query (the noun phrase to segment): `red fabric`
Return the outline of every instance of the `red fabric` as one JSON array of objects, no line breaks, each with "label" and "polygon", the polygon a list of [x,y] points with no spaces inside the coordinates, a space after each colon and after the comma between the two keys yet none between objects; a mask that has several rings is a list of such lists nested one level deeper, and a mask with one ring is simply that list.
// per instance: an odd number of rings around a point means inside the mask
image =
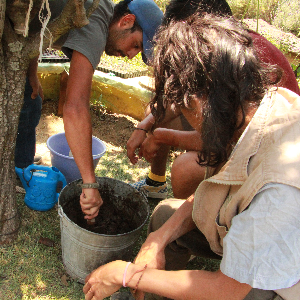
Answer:
[{"label": "red fabric", "polygon": [[269,63],[280,66],[284,70],[284,74],[280,85],[300,95],[300,91],[299,86],[294,73],[289,62],[280,50],[265,38],[254,31],[250,31],[250,34],[253,40],[253,43],[260,59],[264,62]]}]

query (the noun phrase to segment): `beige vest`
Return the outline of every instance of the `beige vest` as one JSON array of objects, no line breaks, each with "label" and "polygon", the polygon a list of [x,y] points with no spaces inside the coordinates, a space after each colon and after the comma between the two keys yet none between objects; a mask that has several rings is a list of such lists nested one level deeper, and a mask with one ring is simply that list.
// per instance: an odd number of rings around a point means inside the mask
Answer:
[{"label": "beige vest", "polygon": [[[219,255],[223,255],[223,239],[230,228],[232,218],[246,209],[258,191],[267,183],[281,183],[300,188],[300,97],[287,89],[279,88],[276,92],[272,91],[267,94],[262,105],[253,117],[245,134],[238,145],[234,150],[230,159],[217,174],[207,179],[200,184],[195,194],[193,213],[193,219],[199,229],[203,232],[210,244],[211,249]],[[300,300],[300,282],[289,288],[275,291],[285,300]]]},{"label": "beige vest", "polygon": [[223,252],[223,240],[231,225],[232,218],[246,209],[260,188],[271,182],[285,184],[300,188],[300,97],[287,89],[279,88],[275,91],[271,91],[266,95],[263,103],[253,117],[245,134],[238,145],[234,150],[231,157],[218,173],[202,182],[196,191],[193,212],[193,219],[199,229],[206,237],[212,250],[221,256]]}]

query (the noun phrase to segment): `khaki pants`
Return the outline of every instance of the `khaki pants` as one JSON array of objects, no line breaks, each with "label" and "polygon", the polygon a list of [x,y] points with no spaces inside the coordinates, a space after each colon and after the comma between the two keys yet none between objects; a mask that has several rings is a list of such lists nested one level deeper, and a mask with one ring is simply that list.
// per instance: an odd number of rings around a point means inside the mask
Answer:
[{"label": "khaki pants", "polygon": [[[166,262],[166,270],[180,270],[185,268],[191,256],[191,255],[200,256],[206,258],[217,259],[221,259],[221,257],[212,251],[204,235],[197,229],[196,229],[181,237],[167,246],[165,250]],[[151,217],[148,229],[148,233],[156,230],[162,226],[181,205],[185,201],[174,199],[169,199],[160,202],[155,208]],[[268,291],[256,289],[252,289],[244,300],[284,300],[273,291]],[[164,298],[149,294],[144,298],[148,300],[153,299],[162,299]],[[223,299],[215,299],[219,300]]]}]

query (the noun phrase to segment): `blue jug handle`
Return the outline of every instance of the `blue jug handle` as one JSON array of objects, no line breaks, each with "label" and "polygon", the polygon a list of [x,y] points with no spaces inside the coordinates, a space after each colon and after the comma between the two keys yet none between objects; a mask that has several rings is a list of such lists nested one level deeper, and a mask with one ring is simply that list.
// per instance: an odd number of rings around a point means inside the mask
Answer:
[{"label": "blue jug handle", "polygon": [[[63,182],[62,183],[62,190],[67,184],[65,177],[56,167],[52,167],[52,169],[57,172],[58,172],[59,177],[58,180],[59,181]],[[57,203],[58,199],[60,193],[56,193],[56,201]]]},{"label": "blue jug handle", "polygon": [[30,165],[26,168],[24,169],[23,174],[26,181],[29,181],[32,176],[31,171],[32,170],[38,170],[49,171],[49,167],[44,166],[42,165],[38,165],[32,164]]}]

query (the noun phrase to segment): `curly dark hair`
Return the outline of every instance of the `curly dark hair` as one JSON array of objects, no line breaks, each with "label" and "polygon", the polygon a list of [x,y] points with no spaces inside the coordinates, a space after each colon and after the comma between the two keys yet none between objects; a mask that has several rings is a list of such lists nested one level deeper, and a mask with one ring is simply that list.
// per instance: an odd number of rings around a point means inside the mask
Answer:
[{"label": "curly dark hair", "polygon": [[[153,63],[156,93],[151,103],[152,112],[158,122],[164,118],[167,107],[182,106],[189,108],[189,102],[193,96],[201,98],[202,110],[202,117],[201,132],[203,143],[203,149],[199,153],[199,165],[216,166],[228,160],[228,147],[232,140],[235,131],[243,126],[249,105],[258,106],[269,86],[274,85],[280,80],[282,70],[274,66],[262,64],[258,58],[252,44],[252,40],[248,33],[240,23],[232,18],[224,18],[210,14],[199,15],[195,14],[183,21],[176,21],[172,20],[168,26],[162,26],[157,36],[156,43],[156,51]],[[238,118],[240,110],[242,114],[242,120],[238,125]]]},{"label": "curly dark hair", "polygon": [[196,12],[199,14],[206,13],[212,13],[216,15],[223,16],[232,16],[232,12],[228,3],[224,0],[171,0],[167,6],[165,12],[163,20],[162,25],[167,25],[172,20],[180,21],[178,20],[184,20]]}]

